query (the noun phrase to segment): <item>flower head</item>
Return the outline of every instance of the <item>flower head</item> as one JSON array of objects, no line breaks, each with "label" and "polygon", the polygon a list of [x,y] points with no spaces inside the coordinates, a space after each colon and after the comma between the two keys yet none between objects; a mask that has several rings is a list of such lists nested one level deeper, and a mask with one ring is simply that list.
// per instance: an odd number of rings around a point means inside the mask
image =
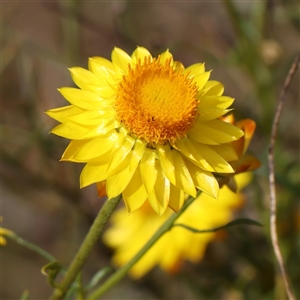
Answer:
[{"label": "flower head", "polygon": [[[188,260],[194,262],[201,260],[204,254],[208,243],[215,239],[217,234],[216,232],[201,234],[196,234],[181,227],[175,226],[168,232],[163,235],[133,267],[129,274],[136,279],[142,276],[157,265],[166,271],[171,272],[177,271],[183,260]],[[129,215],[126,209],[122,208],[113,215],[111,221],[111,227],[104,233],[103,240],[109,246],[115,249],[113,257],[113,262],[118,266],[126,263],[140,250],[172,213],[169,208],[163,216],[159,217],[149,208],[149,204],[145,203],[141,208],[133,214]],[[242,205],[244,201],[244,196],[241,192],[233,193],[227,186],[223,186],[220,191],[218,200],[212,198],[203,192],[178,219],[175,223],[180,223],[198,229],[209,229],[224,225],[231,221],[233,216],[233,211]],[[239,190],[250,182],[251,178],[251,173],[244,173],[236,176]]]},{"label": "flower head", "polygon": [[238,158],[230,143],[240,138],[243,134],[242,130],[219,119],[227,112],[234,99],[222,95],[224,89],[221,83],[214,81],[209,81],[210,73],[205,71],[204,64],[199,63],[186,68],[180,63],[173,60],[173,55],[167,50],[155,59],[144,47],[138,47],[131,56],[116,47],[112,52],[112,61],[99,57],[92,57],[89,61],[89,70],[78,67],[70,68],[71,75],[78,88],[63,87],[59,91],[72,105],[47,111],[48,115],[62,123],[53,129],[52,133],[72,140],[62,156],[61,160],[86,163],[80,178],[81,188],[97,182],[102,189],[105,181],[106,191],[109,198],[122,194],[125,204],[130,212],[140,208],[147,199],[154,210],[161,215],[169,205],[176,212],[182,206],[186,193],[196,198],[196,190],[200,189],[212,197],[217,197],[219,188],[218,182],[212,173],[233,173],[234,170],[229,162]]}]

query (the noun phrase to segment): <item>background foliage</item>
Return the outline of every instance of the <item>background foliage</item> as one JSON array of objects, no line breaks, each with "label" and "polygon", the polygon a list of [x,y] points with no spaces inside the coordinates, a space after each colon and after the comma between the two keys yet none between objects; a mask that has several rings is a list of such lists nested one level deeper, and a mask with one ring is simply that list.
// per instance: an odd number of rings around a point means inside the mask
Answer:
[{"label": "background foliage", "polygon": [[[79,190],[78,178],[82,166],[58,161],[68,141],[48,134],[55,123],[43,113],[50,108],[64,106],[66,102],[57,91],[57,87],[73,85],[66,67],[77,66],[87,67],[87,58],[91,56],[109,57],[114,45],[131,53],[137,45],[147,47],[155,56],[169,47],[176,60],[182,61],[186,66],[198,62],[206,62],[206,69],[213,69],[212,78],[225,84],[226,94],[236,98],[234,106],[236,119],[249,118],[256,120],[258,127],[250,149],[264,164],[255,174],[254,182],[247,188],[247,203],[237,215],[254,219],[264,224],[264,228],[239,226],[220,233],[219,239],[209,246],[204,259],[197,264],[186,263],[178,274],[166,274],[157,268],[135,283],[129,277],[107,294],[106,299],[286,299],[282,282],[278,282],[277,270],[269,235],[269,192],[267,182],[267,153],[271,125],[278,96],[288,70],[299,48],[299,1],[225,1],[208,2],[140,1],[10,1],[1,3],[2,15],[1,71],[2,79],[1,129],[2,137],[1,152],[2,158],[1,181],[2,185],[1,204],[1,214],[4,218],[3,226],[13,230],[19,235],[44,248],[63,263],[68,264],[104,200],[97,199],[95,186]],[[278,228],[281,246],[294,291],[300,298],[299,245],[300,220],[299,189],[300,184],[299,159],[299,71],[289,90],[281,122],[275,155],[278,202]],[[52,292],[40,270],[47,262],[35,254],[10,241],[7,246],[1,248],[1,299],[19,299],[25,290],[29,290],[29,299],[46,299]],[[111,252],[100,242],[85,267],[84,280],[88,280],[99,269],[109,264]]]}]

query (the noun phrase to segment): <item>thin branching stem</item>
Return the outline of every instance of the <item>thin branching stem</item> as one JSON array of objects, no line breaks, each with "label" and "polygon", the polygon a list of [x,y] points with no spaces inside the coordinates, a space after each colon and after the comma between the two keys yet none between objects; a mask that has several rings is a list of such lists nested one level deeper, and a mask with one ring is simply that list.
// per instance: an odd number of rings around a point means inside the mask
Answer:
[{"label": "thin branching stem", "polygon": [[196,198],[190,196],[185,202],[178,213],[173,213],[170,217],[158,230],[148,241],[142,248],[131,260],[121,267],[103,283],[100,287],[90,294],[90,296],[86,299],[90,300],[94,300],[98,299],[109,290],[114,286],[122,279],[123,279],[128,272],[143,256],[162,236],[167,232],[172,229],[174,223]]},{"label": "thin branching stem", "polygon": [[283,87],[281,91],[278,103],[276,109],[272,127],[271,136],[269,147],[268,159],[269,175],[270,201],[270,228],[271,238],[272,244],[279,267],[284,283],[287,295],[289,300],[295,300],[295,296],[294,296],[290,287],[288,276],[286,272],[283,259],[278,241],[277,231],[276,226],[276,209],[277,205],[276,198],[275,179],[274,156],[274,149],[278,128],[281,115],[282,112],[286,94],[290,85],[292,79],[298,67],[300,60],[300,53],[299,53],[292,65],[285,80]]}]

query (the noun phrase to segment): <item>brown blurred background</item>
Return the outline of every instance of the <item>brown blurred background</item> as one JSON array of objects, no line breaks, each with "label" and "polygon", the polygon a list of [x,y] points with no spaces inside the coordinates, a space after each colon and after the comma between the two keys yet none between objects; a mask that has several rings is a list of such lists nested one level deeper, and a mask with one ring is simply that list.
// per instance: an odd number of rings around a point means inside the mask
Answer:
[{"label": "brown blurred background", "polygon": [[[235,227],[227,231],[226,237],[209,245],[204,260],[198,264],[186,263],[179,273],[171,275],[156,269],[137,282],[127,278],[106,295],[104,299],[221,299],[228,300],[251,299],[286,299],[282,283],[277,280],[277,267],[270,242],[268,201],[269,193],[267,182],[267,152],[272,121],[277,100],[288,70],[299,49],[300,8],[298,1],[180,1],[1,1],[2,40],[1,47],[2,102],[1,107],[1,214],[4,219],[2,226],[14,231],[20,236],[44,248],[63,263],[67,265],[80,244],[103,201],[97,198],[95,186],[79,190],[79,174],[83,166],[59,161],[68,141],[47,133],[57,124],[43,113],[48,109],[68,105],[56,90],[61,86],[73,86],[67,67],[74,66],[87,67],[87,58],[93,56],[109,57],[114,46],[120,47],[130,54],[137,45],[147,47],[154,56],[169,48],[175,59],[183,62],[185,66],[198,62],[206,62],[206,68],[213,70],[211,78],[225,84],[225,94],[235,98],[235,119],[252,118],[257,122],[258,128],[249,150],[262,161],[263,166],[255,173],[254,181],[247,189],[247,203],[238,215],[252,218],[264,224],[263,229],[244,226]],[[299,71],[289,90],[281,122],[276,149],[276,174],[278,198],[278,229],[283,253],[295,292],[300,297],[299,288],[300,276],[299,269],[300,231],[299,208],[300,181],[299,160]],[[8,245],[1,248],[1,299],[20,299],[25,290],[29,291],[28,299],[47,299],[52,292],[40,270],[48,261],[12,241],[8,241]],[[100,241],[84,270],[84,280],[88,281],[97,270],[110,264],[111,252]]]}]

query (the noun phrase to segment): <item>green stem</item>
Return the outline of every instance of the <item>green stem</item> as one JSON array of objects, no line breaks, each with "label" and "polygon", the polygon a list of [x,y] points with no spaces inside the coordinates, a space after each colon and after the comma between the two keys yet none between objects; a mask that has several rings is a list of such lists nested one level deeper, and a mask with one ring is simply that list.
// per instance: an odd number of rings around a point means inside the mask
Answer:
[{"label": "green stem", "polygon": [[82,273],[80,272],[77,277],[76,280],[77,280],[78,290],[76,297],[77,300],[84,300],[85,298],[85,294],[84,287],[82,281]]},{"label": "green stem", "polygon": [[37,253],[43,257],[51,262],[56,260],[53,256],[46,251],[34,244],[33,244],[13,233],[14,234],[8,235],[5,236],[8,238],[9,238],[14,241],[20,245],[25,247]]},{"label": "green stem", "polygon": [[119,269],[106,281],[86,299],[93,300],[98,299],[124,277],[135,263],[137,263],[142,256],[157,242],[159,238],[172,228],[174,223],[179,217],[196,198],[190,197],[185,201],[180,211],[176,214],[173,214],[159,229],[152,237],[144,246],[129,262],[124,265]]},{"label": "green stem", "polygon": [[81,246],[70,265],[69,269],[67,270],[66,274],[58,288],[56,288],[53,294],[50,299],[55,300],[63,299],[63,298],[78,274],[81,270],[83,266],[90,254],[94,246],[98,240],[102,232],[105,225],[109,219],[111,215],[121,199],[121,195],[120,195],[105,202],[93,223]]}]

